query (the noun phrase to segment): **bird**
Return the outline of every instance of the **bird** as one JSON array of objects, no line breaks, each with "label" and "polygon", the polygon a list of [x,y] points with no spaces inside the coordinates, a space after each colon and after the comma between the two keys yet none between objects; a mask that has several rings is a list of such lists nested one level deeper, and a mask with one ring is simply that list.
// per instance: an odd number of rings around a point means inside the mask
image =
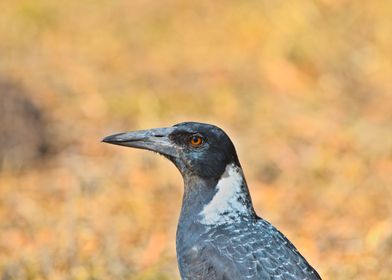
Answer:
[{"label": "bird", "polygon": [[181,210],[176,233],[176,247],[177,259],[181,280],[231,280],[282,279],[286,280],[303,279],[321,279],[320,275],[307,261],[296,248],[282,233],[266,220],[258,216],[254,209],[244,174],[233,143],[225,132],[220,128],[214,125],[196,122],[183,122],[169,127],[120,133],[105,137],[102,141],[107,143],[152,151],[164,156],[172,162],[181,173],[184,183],[184,189]]}]

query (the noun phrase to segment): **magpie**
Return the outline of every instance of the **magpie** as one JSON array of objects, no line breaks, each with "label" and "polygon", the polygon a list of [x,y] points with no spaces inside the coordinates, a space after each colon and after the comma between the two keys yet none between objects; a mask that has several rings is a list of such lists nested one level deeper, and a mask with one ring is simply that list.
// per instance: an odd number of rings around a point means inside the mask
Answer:
[{"label": "magpie", "polygon": [[256,214],[252,202],[245,178],[233,143],[224,131],[215,125],[193,122],[183,122],[167,128],[160,128],[115,134],[104,138],[103,142],[130,147],[149,150],[161,154],[174,163],[182,175],[184,182],[184,191],[180,216],[177,229],[176,247],[178,264],[182,280],[221,280],[264,279],[322,279],[319,275],[284,235],[267,221]]}]

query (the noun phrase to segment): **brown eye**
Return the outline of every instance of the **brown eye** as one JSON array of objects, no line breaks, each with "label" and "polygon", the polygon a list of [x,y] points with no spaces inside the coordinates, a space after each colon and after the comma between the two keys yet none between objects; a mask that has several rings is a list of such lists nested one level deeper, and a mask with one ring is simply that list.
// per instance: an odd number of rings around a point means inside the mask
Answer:
[{"label": "brown eye", "polygon": [[193,147],[197,147],[201,145],[203,142],[203,138],[199,136],[195,135],[190,138],[190,143]]}]

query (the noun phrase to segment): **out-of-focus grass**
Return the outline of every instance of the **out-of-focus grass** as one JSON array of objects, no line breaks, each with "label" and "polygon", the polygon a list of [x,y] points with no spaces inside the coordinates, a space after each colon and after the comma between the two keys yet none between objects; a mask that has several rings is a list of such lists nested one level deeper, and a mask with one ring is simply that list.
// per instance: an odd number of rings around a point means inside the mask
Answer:
[{"label": "out-of-focus grass", "polygon": [[113,132],[169,125],[184,120],[208,121],[220,125],[229,132],[236,144],[258,212],[280,228],[297,246],[326,279],[390,279],[392,275],[392,82],[392,32],[391,28],[392,2],[384,1],[178,1],[52,1],[48,0],[20,1],[2,0],[0,4],[0,77],[21,83],[30,93],[31,99],[42,111],[48,126],[47,140],[51,142],[53,154],[20,170],[4,169],[0,174],[0,276],[5,279],[178,279],[175,256],[175,230],[182,192],[182,181],[174,167],[163,159],[143,152],[102,145],[99,138]]}]

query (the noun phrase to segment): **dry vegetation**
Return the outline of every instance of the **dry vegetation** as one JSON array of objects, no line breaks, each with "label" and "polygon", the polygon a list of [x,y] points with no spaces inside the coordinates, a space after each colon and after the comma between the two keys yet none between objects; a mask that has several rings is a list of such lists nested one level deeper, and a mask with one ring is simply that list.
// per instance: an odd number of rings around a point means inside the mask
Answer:
[{"label": "dry vegetation", "polygon": [[[97,1],[1,0],[0,5],[0,80],[7,83],[0,86],[1,96],[20,94],[31,101],[41,115],[32,121],[27,113],[9,110],[5,119],[5,101],[2,97],[2,133],[0,142],[9,148],[0,149],[0,279],[178,279],[175,255],[175,230],[182,193],[182,182],[179,174],[171,164],[154,154],[101,144],[99,138],[114,132],[170,125],[187,119],[217,123],[230,133],[237,147],[258,212],[282,230],[297,246],[326,279],[392,279],[392,1],[269,1],[151,1],[101,0]],[[43,142],[45,153],[35,151]]]}]

